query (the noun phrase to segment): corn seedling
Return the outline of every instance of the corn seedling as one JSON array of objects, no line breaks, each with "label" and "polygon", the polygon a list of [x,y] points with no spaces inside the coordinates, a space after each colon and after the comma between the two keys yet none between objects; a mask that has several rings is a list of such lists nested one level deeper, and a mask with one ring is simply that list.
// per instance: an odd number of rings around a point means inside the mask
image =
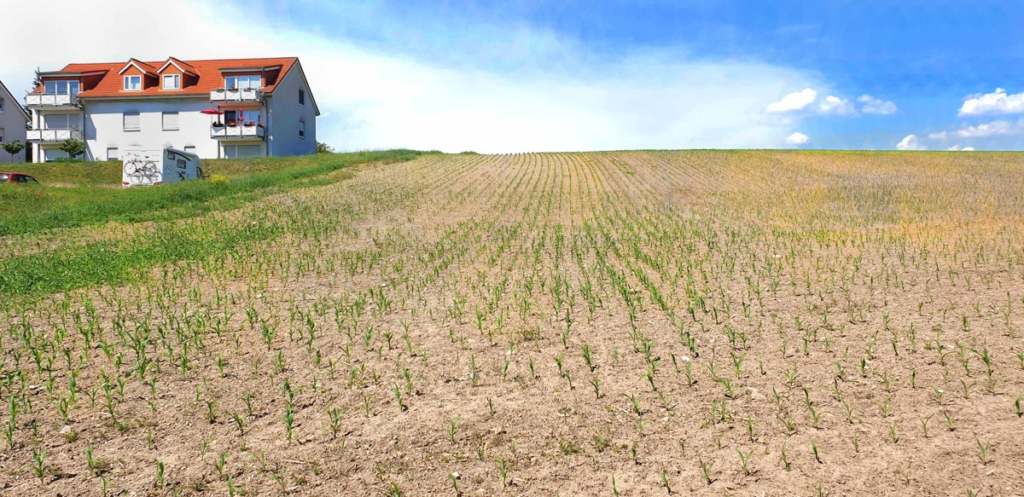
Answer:
[{"label": "corn seedling", "polygon": [[701,474],[703,480],[705,484],[709,486],[715,481],[712,476],[713,466],[713,462],[709,462],[704,460],[702,456],[698,456],[698,464]]}]

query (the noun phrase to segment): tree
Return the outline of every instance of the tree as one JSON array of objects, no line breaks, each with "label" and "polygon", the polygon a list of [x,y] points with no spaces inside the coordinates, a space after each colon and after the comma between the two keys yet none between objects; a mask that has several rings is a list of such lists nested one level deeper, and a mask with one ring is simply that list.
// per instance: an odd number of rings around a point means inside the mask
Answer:
[{"label": "tree", "polygon": [[323,142],[316,142],[316,149],[317,153],[334,153],[334,149],[327,144]]},{"label": "tree", "polygon": [[14,156],[18,154],[24,150],[25,145],[18,140],[12,141],[14,142],[3,143],[2,147],[10,156],[13,161]]},{"label": "tree", "polygon": [[81,140],[70,138],[61,143],[59,149],[65,152],[71,160],[84,153],[86,147],[85,143]]}]

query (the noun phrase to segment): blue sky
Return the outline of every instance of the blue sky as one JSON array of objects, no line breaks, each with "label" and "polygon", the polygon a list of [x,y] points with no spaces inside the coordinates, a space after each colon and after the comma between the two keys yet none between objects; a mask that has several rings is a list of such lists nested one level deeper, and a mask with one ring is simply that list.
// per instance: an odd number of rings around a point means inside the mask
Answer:
[{"label": "blue sky", "polygon": [[[731,147],[1018,149],[1024,142],[1024,9],[1019,3],[986,1],[683,1],[363,1],[343,2],[236,0],[214,7],[198,0],[169,1],[165,15],[173,27],[176,15],[196,36],[186,43],[169,43],[151,22],[133,32],[123,21],[153,14],[121,0],[100,0],[120,12],[118,26],[98,15],[95,24],[112,38],[98,45],[51,50],[28,43],[21,66],[0,68],[0,77],[23,79],[35,66],[75,61],[140,58],[300,55],[324,114],[318,124],[322,137],[340,149],[400,146],[496,152],[593,149]],[[56,11],[67,12],[66,27],[58,17],[47,29],[69,29],[93,13],[69,3]],[[26,16],[41,15],[42,7],[18,4]],[[137,41],[129,46],[117,41],[128,37]]]},{"label": "blue sky", "polygon": [[[525,1],[371,2],[357,6],[335,6],[326,17],[312,10],[281,8],[283,4],[268,3],[268,12],[294,23],[304,24],[384,50],[394,50],[460,67],[475,66],[501,72],[535,68],[538,64],[557,70],[565,67],[556,55],[548,65],[542,60],[509,58],[499,50],[487,51],[486,44],[501,48],[516,44],[517,31],[565,40],[593,62],[623,58],[644,51],[674,52],[680,57],[708,60],[751,60],[816,73],[847,99],[867,94],[895,102],[899,110],[891,115],[842,119],[820,116],[805,117],[803,131],[813,136],[815,146],[834,148],[891,147],[907,134],[935,132],[981,120],[958,119],[958,110],[967,96],[1007,88],[1013,93],[1024,92],[1024,7],[1020,3],[988,1],[744,1]],[[473,58],[461,58],[462,48],[475,42],[485,46],[474,48]],[[1020,140],[994,140],[990,145],[1012,147]]]}]

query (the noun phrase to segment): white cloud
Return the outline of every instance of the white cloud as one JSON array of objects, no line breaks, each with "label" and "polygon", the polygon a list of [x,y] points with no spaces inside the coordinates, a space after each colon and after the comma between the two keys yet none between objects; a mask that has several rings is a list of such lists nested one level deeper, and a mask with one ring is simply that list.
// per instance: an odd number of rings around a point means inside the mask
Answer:
[{"label": "white cloud", "polygon": [[954,133],[961,138],[984,138],[996,136],[1014,135],[1024,133],[1024,120],[1014,123],[1003,120],[999,120],[991,122],[968,126],[959,129]]},{"label": "white cloud", "polygon": [[817,92],[811,88],[803,88],[805,89],[787,94],[780,100],[769,104],[764,110],[769,113],[785,113],[803,110],[813,103],[817,97]]},{"label": "white cloud", "polygon": [[1006,90],[998,87],[993,93],[977,94],[966,97],[959,111],[959,116],[971,116],[993,114],[1007,114],[1024,113],[1024,92],[1015,94],[1007,94]]},{"label": "white cloud", "polygon": [[809,138],[806,134],[799,132],[795,132],[786,137],[786,143],[792,145],[800,146],[805,144],[809,142]]},{"label": "white cloud", "polygon": [[[996,120],[974,125],[964,125],[958,129],[933,132],[927,135],[928,139],[937,142],[945,142],[965,140],[980,142],[987,148],[1014,148],[1015,137],[1024,135],[1024,118],[1015,122],[1004,120]],[[975,149],[971,146],[963,146],[957,143],[949,147],[948,150],[955,150],[970,151]]]},{"label": "white cloud", "polygon": [[[295,30],[247,5],[184,0],[153,7],[146,2],[103,0],[92,2],[68,2],[55,9],[33,2],[5,2],[4,15],[12,19],[48,19],[45,23],[11,23],[0,31],[0,46],[19,48],[4,53],[0,76],[16,94],[28,89],[34,68],[57,69],[69,62],[126,60],[130,57],[159,60],[171,55],[181,58],[203,58],[299,55],[323,115],[318,121],[318,138],[342,150],[397,147],[488,152],[645,148],[740,147],[775,147],[794,131],[795,122],[765,118],[763,105],[788,89],[823,84],[811,73],[763,63],[681,59],[677,52],[645,52],[612,61],[598,61],[577,44],[554,35],[545,36],[542,54],[562,53],[556,69],[531,49],[521,52],[514,70],[485,68],[468,61],[454,67],[426,56],[412,57],[377,46],[369,47],[319,33]],[[67,43],[65,34],[79,29],[89,25],[89,43]],[[810,102],[795,105],[806,108],[817,94],[808,88]],[[188,36],[181,36],[181,26],[188,26]],[[479,46],[475,39],[463,43]],[[158,12],[161,22],[152,22]]]},{"label": "white cloud", "polygon": [[856,110],[851,102],[845,99],[836,96],[828,95],[819,103],[819,111],[824,114],[849,115],[856,113]]},{"label": "white cloud", "polygon": [[914,134],[909,134],[897,143],[896,148],[899,150],[925,150],[928,148],[921,144],[918,137]]},{"label": "white cloud", "polygon": [[866,114],[885,115],[889,115],[897,112],[898,108],[894,102],[883,100],[866,94],[858,97],[857,101],[861,103],[861,112]]},{"label": "white cloud", "polygon": [[959,144],[951,146],[946,150],[951,151],[975,151],[975,148],[970,146],[962,147]]}]

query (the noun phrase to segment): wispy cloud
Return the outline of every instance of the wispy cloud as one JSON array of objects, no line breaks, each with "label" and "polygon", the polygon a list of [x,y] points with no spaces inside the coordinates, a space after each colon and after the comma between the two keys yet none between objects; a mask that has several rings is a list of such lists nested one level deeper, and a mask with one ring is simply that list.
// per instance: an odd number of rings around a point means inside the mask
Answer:
[{"label": "wispy cloud", "polygon": [[857,101],[861,103],[861,112],[866,114],[885,115],[894,114],[898,109],[895,103],[891,101],[883,100],[866,94],[858,97]]},{"label": "wispy cloud", "polygon": [[982,94],[977,94],[966,97],[959,111],[959,116],[975,116],[984,115],[1024,113],[1024,92],[1015,94],[1008,94],[1006,90],[998,87],[994,92]]},{"label": "wispy cloud", "polygon": [[1016,122],[1004,120],[997,120],[974,125],[966,125],[954,130],[929,133],[928,138],[933,140],[942,141],[949,140],[953,138],[966,139],[987,138],[1003,136],[1011,136],[1024,134],[1024,118]]},{"label": "wispy cloud", "polygon": [[955,133],[959,138],[983,138],[995,136],[1014,135],[1024,133],[1024,120],[1014,123],[1003,120],[992,121],[992,122],[969,126],[958,129]]},{"label": "wispy cloud", "polygon": [[897,143],[896,148],[899,150],[904,150],[908,151],[917,150],[926,150],[928,147],[922,144],[919,139],[917,135],[913,134],[907,135]]},{"label": "wispy cloud", "polygon": [[786,94],[779,100],[771,103],[765,108],[765,112],[774,114],[795,112],[804,110],[816,100],[817,96],[817,92],[811,88],[804,88],[804,89]]},{"label": "wispy cloud", "polygon": [[848,100],[837,96],[829,95],[824,98],[819,104],[818,109],[822,114],[847,115],[851,115],[856,113],[856,110],[852,103]]},{"label": "wispy cloud", "polygon": [[[857,106],[851,100],[835,95],[827,95],[822,98],[818,98],[819,92],[813,88],[806,88],[785,94],[781,99],[771,103],[764,109],[767,114],[793,114],[835,116],[858,116]],[[855,99],[861,104],[860,112],[865,114],[884,115],[889,115],[897,112],[897,107],[894,102],[881,99],[865,94]]]},{"label": "wispy cloud", "polygon": [[799,132],[795,132],[786,137],[786,142],[791,145],[799,146],[808,143],[810,139],[806,134]]}]

